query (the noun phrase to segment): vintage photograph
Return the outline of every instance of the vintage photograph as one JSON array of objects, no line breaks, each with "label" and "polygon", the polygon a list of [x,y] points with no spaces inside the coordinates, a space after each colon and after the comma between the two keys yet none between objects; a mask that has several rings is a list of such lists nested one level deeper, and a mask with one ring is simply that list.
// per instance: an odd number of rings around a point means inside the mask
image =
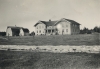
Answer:
[{"label": "vintage photograph", "polygon": [[100,69],[100,0],[0,0],[0,69]]}]

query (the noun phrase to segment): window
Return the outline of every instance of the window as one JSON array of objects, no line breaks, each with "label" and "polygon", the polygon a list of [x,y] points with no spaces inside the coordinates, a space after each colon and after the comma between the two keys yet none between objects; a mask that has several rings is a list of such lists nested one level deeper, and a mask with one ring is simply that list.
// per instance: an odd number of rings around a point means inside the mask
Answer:
[{"label": "window", "polygon": [[62,32],[64,32],[64,29],[62,29]]},{"label": "window", "polygon": [[38,34],[38,31],[37,32]]},{"label": "window", "polygon": [[37,28],[38,30],[38,25]]},{"label": "window", "polygon": [[68,25],[65,26],[68,27]]}]

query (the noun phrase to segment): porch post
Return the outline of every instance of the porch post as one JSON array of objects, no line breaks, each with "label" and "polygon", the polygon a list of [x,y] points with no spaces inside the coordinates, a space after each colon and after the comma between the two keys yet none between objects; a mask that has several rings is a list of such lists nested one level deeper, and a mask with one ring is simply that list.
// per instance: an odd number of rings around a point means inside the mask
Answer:
[{"label": "porch post", "polygon": [[48,33],[48,28],[47,30],[47,35]]},{"label": "porch post", "polygon": [[57,35],[57,29],[54,29],[55,35]]},{"label": "porch post", "polygon": [[51,30],[51,35],[52,33],[52,28]]}]

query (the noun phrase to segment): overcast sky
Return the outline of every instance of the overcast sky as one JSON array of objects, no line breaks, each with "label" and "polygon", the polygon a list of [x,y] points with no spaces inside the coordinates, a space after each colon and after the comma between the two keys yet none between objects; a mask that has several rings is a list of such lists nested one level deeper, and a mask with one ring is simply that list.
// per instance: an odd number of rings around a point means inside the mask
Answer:
[{"label": "overcast sky", "polygon": [[79,23],[81,24],[81,28],[88,27],[90,29],[94,27],[95,26],[100,26],[100,0],[0,0],[0,31],[6,31],[7,26],[15,26],[15,25],[17,26],[29,28],[30,31],[33,31],[34,29],[33,27],[35,23],[39,21],[40,20],[44,20],[48,21],[49,19],[54,20],[58,20],[62,18],[70,19],[74,20]]}]

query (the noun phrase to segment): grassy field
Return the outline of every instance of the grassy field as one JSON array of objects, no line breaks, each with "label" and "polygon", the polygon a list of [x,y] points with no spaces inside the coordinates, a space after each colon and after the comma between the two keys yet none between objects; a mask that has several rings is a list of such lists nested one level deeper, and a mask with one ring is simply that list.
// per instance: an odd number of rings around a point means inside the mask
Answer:
[{"label": "grassy field", "polygon": [[0,69],[100,69],[100,54],[95,54],[79,53],[61,53],[63,54],[59,53],[45,53],[41,52],[43,53],[39,52],[23,52],[19,51],[21,52],[11,51],[0,51]]},{"label": "grassy field", "polygon": [[39,46],[48,45],[91,45],[89,46],[94,45],[99,45],[100,40],[98,39],[100,38],[99,34],[86,34],[82,35],[66,35],[60,36],[62,35],[57,35],[43,36],[45,35],[37,36],[33,36],[35,37],[31,36],[17,37],[9,37],[9,39],[6,37],[0,37],[0,45],[41,45]]}]

